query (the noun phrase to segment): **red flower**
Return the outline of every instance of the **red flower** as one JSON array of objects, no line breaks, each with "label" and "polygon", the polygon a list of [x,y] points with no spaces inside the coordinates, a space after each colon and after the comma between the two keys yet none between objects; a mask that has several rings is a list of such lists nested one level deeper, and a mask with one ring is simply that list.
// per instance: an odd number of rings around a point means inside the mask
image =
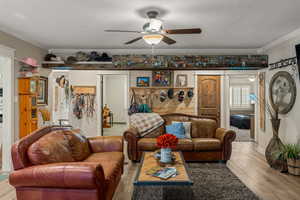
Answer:
[{"label": "red flower", "polygon": [[157,138],[157,146],[161,148],[175,148],[178,142],[178,138],[175,136],[171,134],[165,134],[163,135],[162,135],[158,137]]}]

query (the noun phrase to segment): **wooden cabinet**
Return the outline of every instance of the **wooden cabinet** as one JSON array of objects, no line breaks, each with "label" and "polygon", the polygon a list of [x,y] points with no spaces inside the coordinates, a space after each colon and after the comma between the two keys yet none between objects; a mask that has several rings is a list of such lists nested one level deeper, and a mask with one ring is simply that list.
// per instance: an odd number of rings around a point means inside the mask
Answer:
[{"label": "wooden cabinet", "polygon": [[21,138],[31,133],[38,128],[38,116],[37,99],[38,77],[31,77],[29,78],[25,77],[27,78],[19,78],[18,80],[19,96],[19,127],[20,131],[19,136]]}]

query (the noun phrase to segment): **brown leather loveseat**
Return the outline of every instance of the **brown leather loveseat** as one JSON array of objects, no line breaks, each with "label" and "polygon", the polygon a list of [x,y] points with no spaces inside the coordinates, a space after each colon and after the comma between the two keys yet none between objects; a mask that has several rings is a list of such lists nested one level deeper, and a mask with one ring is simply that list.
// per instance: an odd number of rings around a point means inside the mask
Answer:
[{"label": "brown leather loveseat", "polygon": [[128,146],[127,150],[129,159],[133,161],[139,161],[141,157],[143,151],[153,151],[157,149],[156,142],[156,138],[160,135],[165,134],[165,125],[168,125],[172,123],[172,121],[191,122],[191,139],[183,138],[185,139],[179,139],[179,142],[175,150],[181,150],[186,161],[221,161],[225,162],[230,159],[232,148],[232,143],[236,136],[235,132],[231,130],[226,130],[223,128],[217,128],[217,124],[215,120],[206,118],[201,118],[197,116],[182,114],[175,114],[170,114],[162,115],[162,117],[165,121],[165,124],[153,131],[149,134],[141,138],[137,130],[135,128],[131,128],[124,132],[124,139],[128,142]]},{"label": "brown leather loveseat", "polygon": [[87,139],[74,130],[69,130],[62,128],[53,126],[40,129],[23,138],[12,147],[12,153],[13,165],[15,170],[9,175],[9,183],[15,187],[18,200],[64,200],[68,199],[77,200],[111,200],[122,175],[124,158],[123,151],[123,141],[122,137],[95,137]]}]

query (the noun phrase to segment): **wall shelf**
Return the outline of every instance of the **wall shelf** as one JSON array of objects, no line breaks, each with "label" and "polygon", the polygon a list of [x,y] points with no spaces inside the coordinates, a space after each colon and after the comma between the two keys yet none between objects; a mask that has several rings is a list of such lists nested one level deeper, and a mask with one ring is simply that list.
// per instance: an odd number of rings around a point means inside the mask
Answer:
[{"label": "wall shelf", "polygon": [[259,65],[261,66],[255,65],[242,66],[236,65],[210,65],[195,67],[147,67],[149,66],[141,67],[135,67],[131,66],[121,67],[117,67],[111,62],[95,62],[91,63],[85,62],[73,63],[75,64],[55,63],[49,62],[47,63],[42,63],[43,68],[59,70],[188,70],[241,70],[257,70],[262,69],[267,67],[267,65]]},{"label": "wall shelf", "polygon": [[194,87],[158,87],[152,86],[154,87],[130,87],[130,89],[194,89]]}]

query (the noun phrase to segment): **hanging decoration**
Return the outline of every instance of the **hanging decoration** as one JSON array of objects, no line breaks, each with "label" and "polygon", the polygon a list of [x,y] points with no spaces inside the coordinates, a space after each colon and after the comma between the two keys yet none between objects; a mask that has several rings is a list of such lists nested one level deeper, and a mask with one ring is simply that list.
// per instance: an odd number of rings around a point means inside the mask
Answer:
[{"label": "hanging decoration", "polygon": [[96,88],[96,86],[73,86],[71,87],[73,102],[73,113],[76,117],[78,119],[82,119],[84,115],[88,118],[92,118],[94,117],[95,109]]},{"label": "hanging decoration", "polygon": [[297,58],[295,57],[290,57],[292,58],[283,59],[277,62],[269,64],[269,70],[272,70],[281,68],[291,66],[293,66],[297,64]]}]

